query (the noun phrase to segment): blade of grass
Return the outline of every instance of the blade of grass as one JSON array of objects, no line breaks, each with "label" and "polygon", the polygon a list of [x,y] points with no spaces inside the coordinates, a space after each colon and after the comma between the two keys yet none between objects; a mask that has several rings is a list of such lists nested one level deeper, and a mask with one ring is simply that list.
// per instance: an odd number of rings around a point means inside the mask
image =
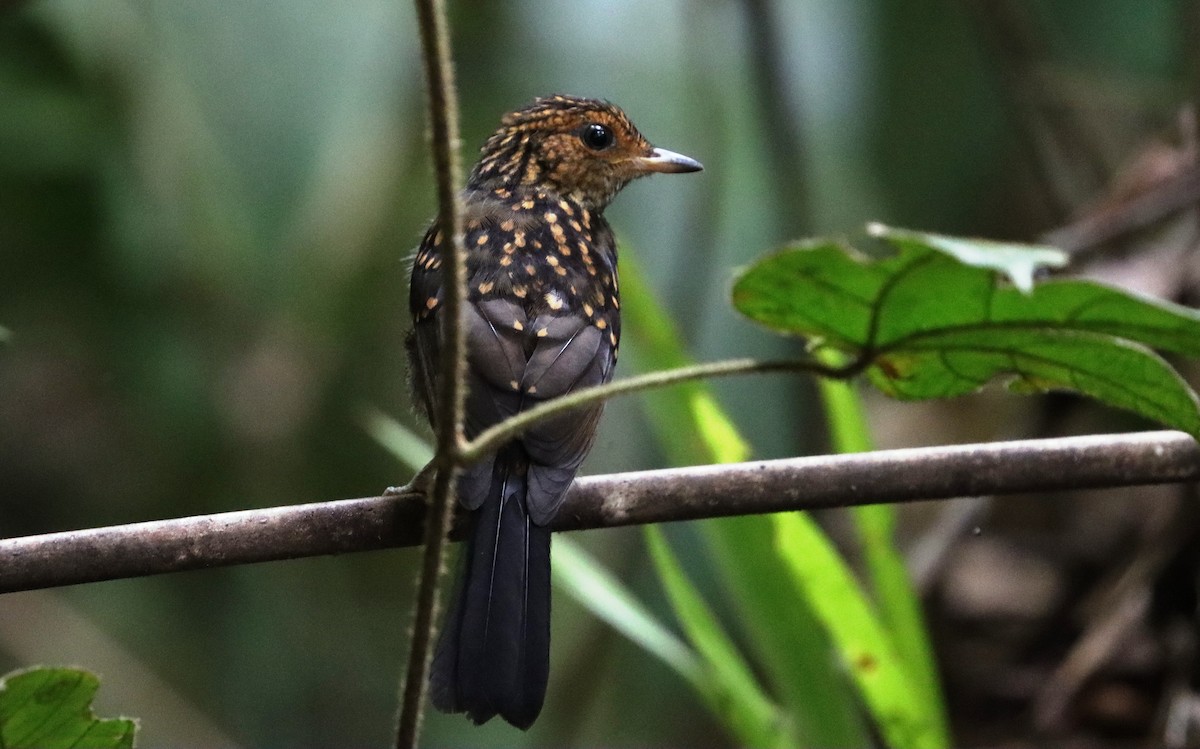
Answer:
[{"label": "blade of grass", "polygon": [[[835,657],[829,638],[804,594],[796,594],[781,574],[780,558],[774,547],[774,524],[771,516],[746,516],[702,523],[705,538],[720,563],[719,572],[736,605],[740,620],[748,636],[747,640],[796,727],[795,732],[804,746],[854,748],[872,745],[860,706]],[[800,514],[803,523],[812,523],[808,517]]]},{"label": "blade of grass", "polygon": [[945,749],[948,739],[936,713],[920,700],[889,636],[872,610],[862,589],[829,540],[816,526],[798,514],[775,514],[776,546],[792,583],[812,604],[837,646],[886,744],[894,749]]},{"label": "blade of grass", "polygon": [[[753,650],[792,721],[798,744],[825,747],[861,747],[871,743],[858,704],[832,657],[829,641],[805,600],[779,595],[779,561],[773,547],[773,527],[769,517],[753,516],[706,522],[701,525],[726,589],[731,593]],[[741,461],[748,457],[750,448],[704,384],[647,393],[644,400],[654,429],[672,465]],[[622,249],[623,320],[626,337],[635,340],[641,370],[665,369],[691,363],[672,321],[657,303],[629,249]]]},{"label": "blade of grass", "polygon": [[416,472],[426,466],[433,459],[433,447],[420,436],[392,417],[373,407],[363,407],[360,412],[360,422],[368,434],[395,457]]},{"label": "blade of grass", "polygon": [[797,745],[797,737],[791,733],[788,722],[762,690],[738,651],[717,622],[706,603],[687,578],[660,530],[652,526],[647,528],[647,541],[662,583],[678,619],[706,665],[707,678],[711,686],[710,707],[742,745],[756,747],[793,747]]},{"label": "blade of grass", "polygon": [[[714,462],[741,462],[749,457],[750,449],[731,420],[726,416],[705,383],[695,382],[649,393],[643,398],[656,436],[673,465],[689,465]],[[654,294],[629,249],[623,246],[621,252],[622,320],[626,339],[635,341],[638,354],[638,369],[645,371],[672,369],[694,363],[687,354],[673,321],[663,308],[656,303]],[[690,425],[688,429],[679,428],[684,423]]]},{"label": "blade of grass", "polygon": [[554,540],[552,575],[559,588],[598,618],[607,623],[628,639],[664,663],[700,692],[703,697],[707,691],[703,667],[697,655],[661,623],[606,569],[579,545],[561,535]]},{"label": "blade of grass", "polygon": [[[912,682],[931,717],[940,724],[939,733],[948,737],[947,719],[931,643],[925,626],[921,603],[894,540],[895,509],[889,505],[855,507],[852,512],[864,555],[869,586],[876,602],[879,615]],[[860,397],[852,384],[824,379],[819,384],[835,451],[842,453],[864,452],[874,449]],[[828,352],[821,357],[827,360],[832,357]]]}]

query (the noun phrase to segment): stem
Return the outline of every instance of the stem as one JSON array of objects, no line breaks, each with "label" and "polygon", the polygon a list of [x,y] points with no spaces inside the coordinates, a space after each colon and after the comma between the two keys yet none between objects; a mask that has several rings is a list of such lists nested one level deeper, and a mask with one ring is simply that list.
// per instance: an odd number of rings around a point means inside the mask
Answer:
[{"label": "stem", "polygon": [[683,367],[625,378],[603,385],[591,387],[542,403],[485,430],[464,445],[460,453],[464,462],[470,462],[498,448],[536,423],[554,415],[617,396],[695,380],[754,373],[786,372],[793,373],[806,372],[833,378],[843,379],[854,376],[870,363],[870,356],[865,355],[844,366],[834,366],[810,359],[782,360],[732,359]]},{"label": "stem", "polygon": [[460,180],[458,113],[448,27],[443,0],[415,0],[427,78],[432,154],[436,173],[440,231],[443,238],[443,300],[440,318],[442,345],[437,403],[433,405],[437,435],[434,462],[437,468],[425,524],[425,547],[421,566],[408,662],[404,679],[395,742],[397,749],[415,748],[419,734],[439,606],[439,584],[444,568],[446,540],[453,519],[455,478],[460,461],[465,390],[466,344],[461,319],[466,280],[466,258],[462,238],[461,206],[458,195]]}]

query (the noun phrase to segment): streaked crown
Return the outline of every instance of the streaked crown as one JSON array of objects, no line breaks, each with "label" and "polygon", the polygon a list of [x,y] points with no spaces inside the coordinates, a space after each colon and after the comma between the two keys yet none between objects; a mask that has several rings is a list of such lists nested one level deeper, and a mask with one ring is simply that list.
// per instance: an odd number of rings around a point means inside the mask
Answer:
[{"label": "streaked crown", "polygon": [[532,104],[505,115],[500,128],[489,137],[482,149],[482,155],[472,172],[469,186],[482,189],[531,187],[560,194],[594,210],[602,210],[630,180],[654,172],[698,171],[702,166],[692,159],[653,147],[641,134],[621,109],[605,101],[561,95],[537,98]]}]

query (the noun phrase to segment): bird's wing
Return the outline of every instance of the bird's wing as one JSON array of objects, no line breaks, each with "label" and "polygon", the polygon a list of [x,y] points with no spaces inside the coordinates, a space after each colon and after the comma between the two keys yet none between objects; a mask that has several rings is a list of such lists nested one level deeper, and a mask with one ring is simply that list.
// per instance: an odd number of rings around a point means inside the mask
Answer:
[{"label": "bird's wing", "polygon": [[[545,314],[533,322],[534,347],[525,369],[522,385],[526,398],[526,407],[609,381],[615,362],[615,352],[609,335],[578,314],[560,315]],[[577,470],[589,451],[604,404],[597,403],[559,414],[537,424],[522,436],[522,441],[531,459],[529,482],[530,512],[535,522],[543,524],[555,515]]]},{"label": "bird's wing", "polygon": [[436,387],[440,347],[439,321],[435,313],[442,301],[441,274],[437,269],[440,263],[435,228],[430,228],[424,236],[413,259],[413,265],[410,277],[409,304],[414,326],[405,342],[410,364],[410,386],[414,401],[425,410],[432,425],[436,428]]},{"label": "bird's wing", "polygon": [[[523,306],[510,300],[491,298],[466,305],[469,385],[466,431],[469,437],[516,413],[537,404],[609,380],[616,358],[611,336],[577,313],[545,314],[529,321]],[[528,498],[533,521],[542,525],[552,518],[591,445],[603,404],[597,404],[566,412],[534,425],[519,438],[530,458]],[[464,504],[471,506],[480,499],[489,476],[482,467],[476,476],[471,470],[464,474],[462,493]]]}]

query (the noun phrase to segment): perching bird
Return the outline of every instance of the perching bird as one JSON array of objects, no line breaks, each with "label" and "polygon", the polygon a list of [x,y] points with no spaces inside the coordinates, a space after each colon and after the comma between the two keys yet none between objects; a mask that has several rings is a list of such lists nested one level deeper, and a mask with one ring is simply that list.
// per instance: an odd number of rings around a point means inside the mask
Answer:
[{"label": "perching bird", "polygon": [[[620,332],[616,242],[602,211],[630,180],[655,172],[693,172],[703,168],[696,160],[651,146],[620,109],[604,101],[556,95],[507,114],[483,147],[463,195],[468,284],[465,310],[468,368],[465,431],[469,437],[511,415],[552,398],[612,379]],[[542,421],[492,456],[465,468],[457,486],[457,501],[474,515],[461,579],[435,652],[430,680],[433,706],[445,712],[464,712],[478,725],[498,715],[516,727],[528,729],[541,711],[548,679],[550,622],[550,523],[590,448],[603,405],[597,404]],[[438,385],[443,288],[441,252],[446,243],[435,225],[428,230],[415,257],[409,296],[415,327],[408,341],[415,394],[430,415]]]}]

